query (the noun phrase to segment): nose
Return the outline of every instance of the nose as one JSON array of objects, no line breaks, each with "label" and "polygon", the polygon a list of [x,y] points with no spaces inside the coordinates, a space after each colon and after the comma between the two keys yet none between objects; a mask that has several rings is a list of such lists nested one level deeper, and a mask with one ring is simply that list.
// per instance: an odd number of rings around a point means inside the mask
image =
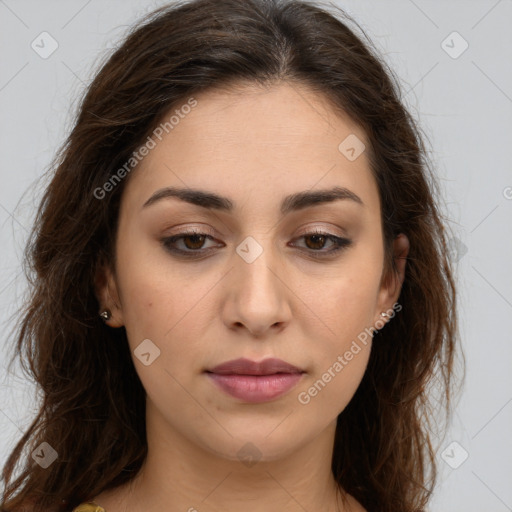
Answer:
[{"label": "nose", "polygon": [[[245,257],[242,251],[233,255],[234,268],[228,274],[227,290],[222,314],[224,323],[231,329],[240,330],[247,329],[253,336],[262,337],[272,335],[281,330],[290,322],[291,314],[290,300],[293,295],[291,287],[279,258],[269,246],[263,248],[263,243],[259,241],[262,251],[260,255],[253,260]],[[255,250],[253,245],[250,250]]]}]

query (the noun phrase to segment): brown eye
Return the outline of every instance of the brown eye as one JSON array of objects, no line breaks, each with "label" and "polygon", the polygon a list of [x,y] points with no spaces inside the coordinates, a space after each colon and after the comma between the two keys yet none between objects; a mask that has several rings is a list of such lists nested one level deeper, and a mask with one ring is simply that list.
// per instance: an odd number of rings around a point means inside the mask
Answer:
[{"label": "brown eye", "polygon": [[316,234],[312,234],[310,235],[305,235],[304,238],[306,240],[310,240],[312,241],[311,245],[306,242],[307,247],[311,249],[317,250],[322,249],[328,239],[325,235]]},{"label": "brown eye", "polygon": [[[206,239],[206,235],[198,234],[194,234],[192,235],[186,235],[182,237],[184,244],[188,249],[194,250],[200,249],[204,243]],[[187,241],[192,241],[188,244]]]},{"label": "brown eye", "polygon": [[[297,246],[315,258],[327,258],[333,256],[338,252],[352,245],[352,241],[346,238],[342,238],[326,232],[318,231],[303,234],[299,239],[305,239],[305,247]],[[331,247],[326,250],[323,250],[327,242],[331,242]]]},{"label": "brown eye", "polygon": [[188,256],[192,257],[196,256],[200,256],[214,249],[214,247],[208,247],[204,248],[204,244],[209,240],[213,241],[215,239],[210,235],[204,233],[192,231],[183,233],[162,239],[162,243],[166,250],[174,254]]},{"label": "brown eye", "polygon": [[[183,233],[162,239],[162,243],[166,250],[179,256],[183,256],[193,258],[201,257],[210,252],[215,250],[215,246],[203,247],[208,240],[214,241],[213,236],[204,233],[192,231],[194,232]],[[352,245],[352,241],[348,239],[339,237],[329,233],[314,231],[316,232],[307,233],[298,238],[305,240],[305,246],[296,246],[300,249],[306,252],[314,258],[326,258],[334,256],[337,252],[346,248]],[[331,248],[325,249],[327,243],[331,243]]]}]

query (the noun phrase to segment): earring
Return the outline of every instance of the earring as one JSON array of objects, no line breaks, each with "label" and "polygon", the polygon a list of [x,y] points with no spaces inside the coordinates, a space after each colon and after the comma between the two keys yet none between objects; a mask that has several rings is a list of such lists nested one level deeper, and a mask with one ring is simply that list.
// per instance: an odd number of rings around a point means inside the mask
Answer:
[{"label": "earring", "polygon": [[381,312],[381,316],[384,317],[389,317],[391,316],[387,313],[383,312]]},{"label": "earring", "polygon": [[110,310],[106,309],[99,314],[99,315],[105,322],[111,319],[111,315],[112,317]]}]

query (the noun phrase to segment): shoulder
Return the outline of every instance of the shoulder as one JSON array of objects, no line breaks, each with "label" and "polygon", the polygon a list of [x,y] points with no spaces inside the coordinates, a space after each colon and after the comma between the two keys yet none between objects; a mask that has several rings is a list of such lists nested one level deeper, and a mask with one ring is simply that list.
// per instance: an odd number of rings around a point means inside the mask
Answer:
[{"label": "shoulder", "polygon": [[105,509],[93,502],[88,502],[86,503],[82,503],[73,509],[71,512],[106,512]]},{"label": "shoulder", "polygon": [[[36,508],[36,498],[25,498],[21,504],[15,508],[11,508],[7,509],[0,506],[0,512],[9,510],[17,512],[33,512]],[[106,512],[106,510],[98,505],[92,501],[87,502],[83,502],[73,509],[69,509],[69,512]]]},{"label": "shoulder", "polygon": [[362,504],[351,495],[347,493],[347,498],[350,512],[367,512],[367,509],[362,506]]}]

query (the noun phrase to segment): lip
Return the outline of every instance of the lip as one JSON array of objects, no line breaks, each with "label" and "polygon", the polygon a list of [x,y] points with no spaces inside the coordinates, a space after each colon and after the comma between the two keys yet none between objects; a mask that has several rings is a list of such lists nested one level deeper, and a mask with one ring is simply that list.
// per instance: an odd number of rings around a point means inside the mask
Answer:
[{"label": "lip", "polygon": [[248,375],[270,375],[278,373],[302,373],[303,370],[280,359],[272,358],[268,358],[260,362],[256,362],[245,358],[238,358],[240,359],[231,360],[216,366],[208,371],[212,373],[225,375],[229,374]]},{"label": "lip", "polygon": [[295,386],[302,379],[303,370],[280,359],[271,358],[257,362],[242,358],[220,364],[210,370],[206,371],[207,376],[223,391],[229,395],[247,402],[258,403],[270,401],[283,395]]}]

